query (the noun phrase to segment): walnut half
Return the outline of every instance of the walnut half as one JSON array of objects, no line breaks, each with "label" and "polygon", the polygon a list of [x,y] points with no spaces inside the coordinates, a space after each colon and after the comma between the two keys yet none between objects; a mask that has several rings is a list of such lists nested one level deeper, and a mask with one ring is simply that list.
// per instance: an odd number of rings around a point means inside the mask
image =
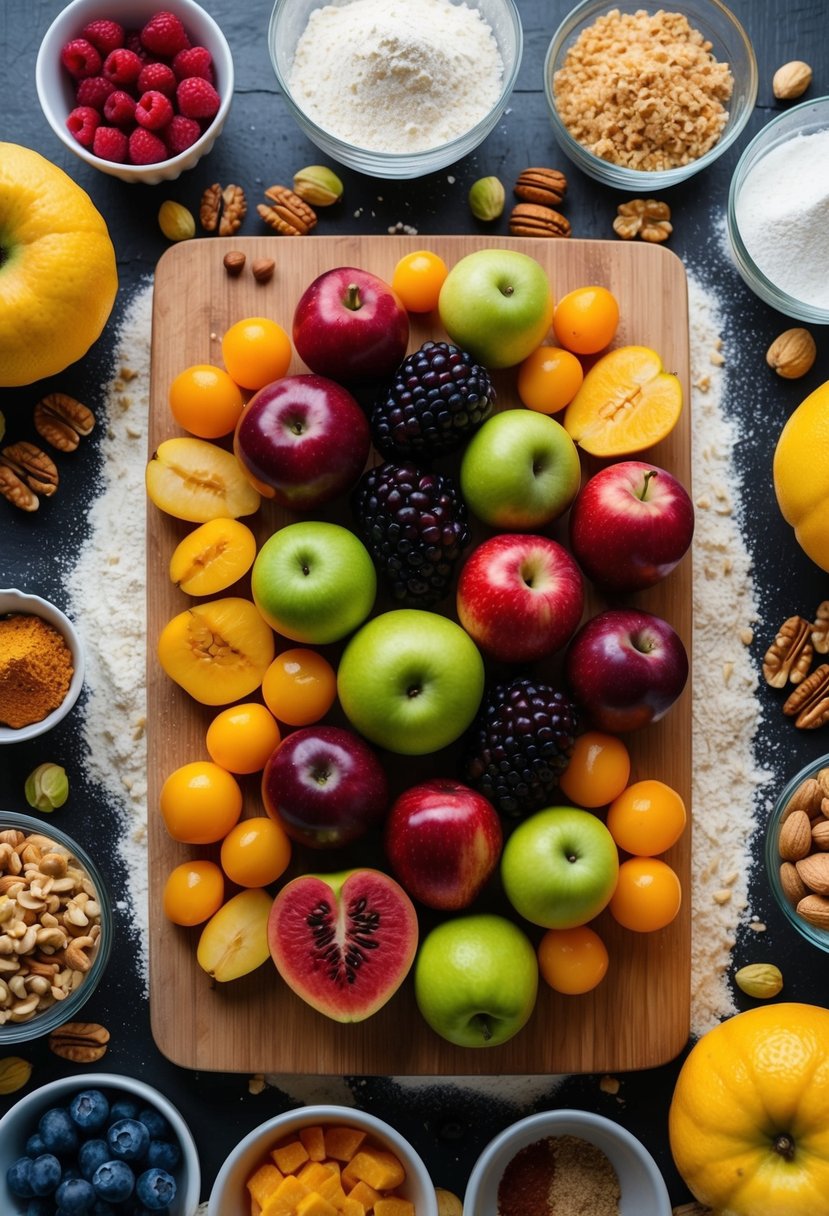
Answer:
[{"label": "walnut half", "polygon": [[613,221],[613,228],[617,235],[623,239],[632,239],[638,236],[642,239],[651,243],[660,243],[666,240],[673,230],[670,220],[671,212],[667,203],[653,199],[635,199],[617,206],[617,215]]}]

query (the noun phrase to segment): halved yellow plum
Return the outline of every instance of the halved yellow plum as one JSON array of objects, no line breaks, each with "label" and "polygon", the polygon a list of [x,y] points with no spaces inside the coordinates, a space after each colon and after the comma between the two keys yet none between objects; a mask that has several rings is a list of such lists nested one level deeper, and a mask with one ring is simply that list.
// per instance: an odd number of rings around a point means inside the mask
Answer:
[{"label": "halved yellow plum", "polygon": [[171,619],[161,632],[157,650],[160,663],[165,673],[201,704],[224,705],[248,696],[260,686],[265,673],[274,658],[275,645],[273,633],[252,602],[241,597],[227,597],[192,606]]},{"label": "halved yellow plum", "polygon": [[187,594],[195,596],[213,595],[228,588],[247,573],[253,563],[256,553],[256,540],[250,529],[238,520],[229,518],[217,518],[201,525],[184,537],[173,552],[169,567],[170,580]]},{"label": "halved yellow plum", "polygon": [[161,442],[147,466],[145,478],[147,492],[152,502],[162,510],[182,520],[199,523],[222,517],[231,518],[253,514],[260,506],[260,495],[253,487],[233,454],[211,442],[196,437],[178,437]]},{"label": "halved yellow plum", "polygon": [[585,451],[597,457],[620,457],[633,454],[655,445],[669,434],[678,421],[683,403],[682,385],[675,374],[664,370],[660,356],[649,347],[629,345],[612,350],[600,358],[586,374],[581,387],[565,411],[563,425],[575,443]]},{"label": "halved yellow plum", "polygon": [[268,920],[273,900],[265,889],[251,888],[238,893],[225,903],[209,920],[202,931],[197,949],[197,960],[202,969],[218,982],[229,982],[251,972],[263,964],[270,956],[268,937]]}]

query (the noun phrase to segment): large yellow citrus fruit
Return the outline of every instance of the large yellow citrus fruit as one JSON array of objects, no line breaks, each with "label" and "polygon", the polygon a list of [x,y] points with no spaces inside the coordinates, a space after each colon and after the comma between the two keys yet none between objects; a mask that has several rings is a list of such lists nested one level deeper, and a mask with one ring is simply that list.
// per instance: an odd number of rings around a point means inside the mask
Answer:
[{"label": "large yellow citrus fruit", "polygon": [[83,356],[102,331],[112,309],[118,285],[114,250],[104,220],[88,196],[65,172],[34,151],[16,144],[0,142],[0,387],[20,386],[56,373]]},{"label": "large yellow citrus fruit", "polygon": [[794,527],[796,539],[807,554],[824,570],[829,570],[829,380],[810,394],[793,412],[784,426],[777,443],[773,463],[774,487],[780,509],[786,521]]},{"label": "large yellow citrus fruit", "polygon": [[669,1116],[670,1144],[677,1168],[695,1197],[722,1216],[827,1216],[829,1208],[829,1009],[801,1003],[780,1003],[753,1008],[720,1024],[699,1040],[683,1064],[676,1084]]}]

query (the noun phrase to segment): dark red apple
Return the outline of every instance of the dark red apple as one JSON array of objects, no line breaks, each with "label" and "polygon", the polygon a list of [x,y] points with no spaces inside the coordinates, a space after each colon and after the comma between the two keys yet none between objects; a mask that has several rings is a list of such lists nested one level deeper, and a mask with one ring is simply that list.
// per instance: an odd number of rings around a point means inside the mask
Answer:
[{"label": "dark red apple", "polygon": [[630,460],[604,467],[587,481],[572,506],[569,521],[572,552],[587,577],[604,589],[620,592],[632,592],[652,586],[671,572],[689,548],[694,530],[694,508],[688,492],[670,472],[642,461]]},{"label": "dark red apple", "polygon": [[388,805],[389,796],[386,776],[378,757],[365,741],[350,729],[328,726],[313,726],[290,733],[268,759],[262,778],[262,797],[267,813],[281,824],[292,839],[313,848],[337,848],[359,838],[382,817]]},{"label": "dark red apple", "polygon": [[300,374],[276,380],[259,390],[247,404],[238,421],[234,436],[234,453],[249,479],[260,493],[295,511],[310,510],[351,489],[363,472],[370,446],[370,430],[364,413],[351,394],[341,385],[320,375]]},{"label": "dark red apple", "polygon": [[405,355],[409,336],[408,315],[402,303],[389,285],[373,273],[353,267],[338,267],[325,272],[311,283],[300,298],[294,314],[292,330],[296,351],[311,370],[349,386],[364,386],[390,377]]},{"label": "dark red apple", "polygon": [[598,729],[614,733],[621,733],[641,728],[661,718],[680,695],[687,681],[689,665],[684,643],[670,624],[658,616],[634,609],[608,609],[587,621],[572,639],[565,658],[565,674],[574,697],[587,712]]},{"label": "dark red apple", "polygon": [[394,803],[386,821],[385,844],[387,855],[397,878],[410,895],[429,907],[446,911],[460,910],[472,903],[492,875],[501,854],[503,835],[499,817],[491,803],[476,791],[454,780],[435,778],[409,788]]},{"label": "dark red apple", "polygon": [[483,542],[473,551],[462,570],[457,590],[457,611],[460,622],[480,648],[497,661],[518,663],[535,661],[551,654],[566,644],[579,624],[584,606],[583,580],[578,566],[572,557],[560,544],[543,536],[501,533]]}]

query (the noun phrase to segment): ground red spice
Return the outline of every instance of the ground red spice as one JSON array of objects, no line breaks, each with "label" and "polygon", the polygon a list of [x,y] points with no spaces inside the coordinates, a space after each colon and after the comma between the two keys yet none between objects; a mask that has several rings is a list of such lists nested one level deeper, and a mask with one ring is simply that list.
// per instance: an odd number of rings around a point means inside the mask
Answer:
[{"label": "ground red spice", "polygon": [[497,1216],[550,1216],[549,1195],[555,1169],[552,1138],[540,1140],[519,1150],[506,1167],[499,1184],[497,1196]]},{"label": "ground red spice", "polygon": [[539,1140],[519,1150],[504,1170],[497,1192],[497,1216],[619,1216],[620,1187],[614,1168],[605,1153],[595,1145],[576,1136],[562,1135]]}]

